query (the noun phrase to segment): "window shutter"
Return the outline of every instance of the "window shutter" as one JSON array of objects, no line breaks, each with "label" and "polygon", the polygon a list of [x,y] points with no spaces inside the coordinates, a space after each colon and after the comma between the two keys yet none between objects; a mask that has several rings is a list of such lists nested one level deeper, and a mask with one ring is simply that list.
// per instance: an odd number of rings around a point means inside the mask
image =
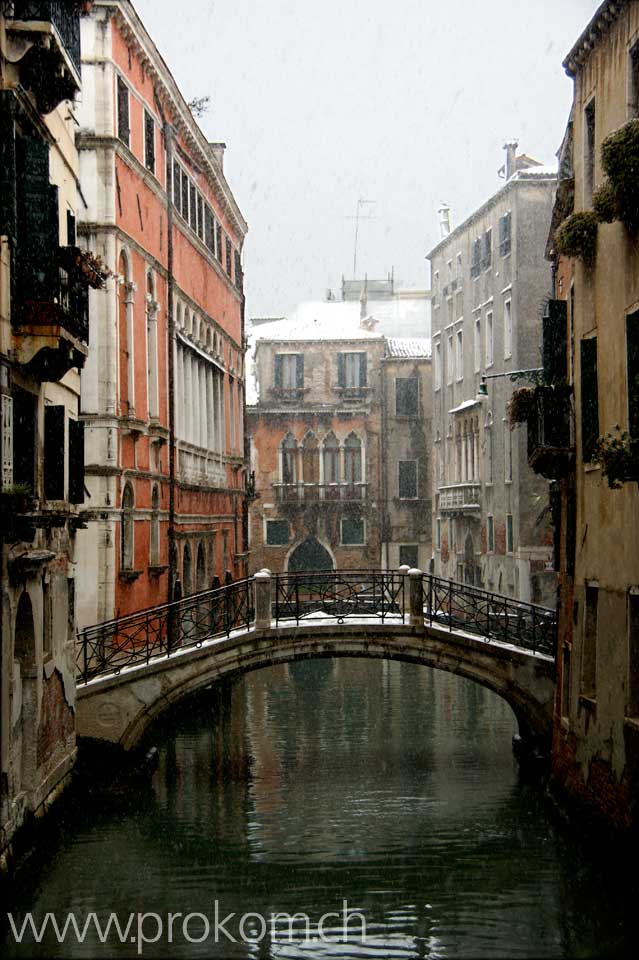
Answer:
[{"label": "window shutter", "polygon": [[18,142],[18,180],[19,184],[18,211],[18,281],[31,299],[50,294],[54,288],[59,238],[57,188],[49,184],[49,144],[30,138],[21,138]]},{"label": "window shutter", "polygon": [[182,211],[181,177],[181,171],[178,163],[174,160],[173,165],[173,200],[177,210],[181,215]]},{"label": "window shutter", "polygon": [[5,394],[0,394],[0,400],[2,411],[2,486],[10,486],[13,484],[13,398]]},{"label": "window shutter", "polygon": [[117,87],[117,110],[118,136],[124,143],[129,144],[130,134],[129,109],[129,92],[126,83],[120,78],[118,78]]},{"label": "window shutter", "polygon": [[14,119],[15,99],[11,90],[0,91],[0,233],[7,235],[11,243],[15,243],[16,238],[17,220],[16,175],[16,144]]},{"label": "window shutter", "polygon": [[145,111],[144,118],[145,146],[145,165],[151,172],[155,172],[155,123],[152,116]]},{"label": "window shutter", "polygon": [[302,389],[304,385],[304,356],[300,354],[301,355],[297,355],[296,362],[296,385],[297,389]]},{"label": "window shutter", "polygon": [[367,385],[367,356],[364,352],[359,355],[359,386],[363,387]]},{"label": "window shutter", "polygon": [[216,248],[217,258],[220,263],[222,263],[222,230],[221,226],[218,222],[216,225]]},{"label": "window shutter", "polygon": [[84,503],[84,423],[80,421],[69,419],[69,448],[68,477],[69,503]]},{"label": "window shutter", "polygon": [[582,457],[585,462],[591,461],[594,455],[596,442],[599,434],[598,401],[597,352],[597,337],[581,340],[581,395],[582,435]]},{"label": "window shutter", "polygon": [[342,353],[338,353],[337,357],[338,367],[338,386],[343,388],[345,385],[345,355]]},{"label": "window shutter", "polygon": [[283,356],[280,354],[276,354],[274,360],[274,383],[275,387],[280,388],[282,387],[283,379]]},{"label": "window shutter", "polygon": [[557,383],[567,378],[567,301],[554,299],[549,301],[547,314],[542,321],[542,363],[545,380],[549,383]]},{"label": "window shutter", "polygon": [[65,411],[63,406],[44,407],[44,495],[46,500],[64,500],[64,415]]},{"label": "window shutter", "polygon": [[13,451],[14,455],[13,470],[13,483],[18,484],[24,484],[28,486],[35,492],[36,415],[36,401],[32,393],[14,387],[13,396]]},{"label": "window shutter", "polygon": [[627,371],[628,411],[628,431],[631,437],[639,439],[639,311],[627,316],[626,325],[627,347]]}]

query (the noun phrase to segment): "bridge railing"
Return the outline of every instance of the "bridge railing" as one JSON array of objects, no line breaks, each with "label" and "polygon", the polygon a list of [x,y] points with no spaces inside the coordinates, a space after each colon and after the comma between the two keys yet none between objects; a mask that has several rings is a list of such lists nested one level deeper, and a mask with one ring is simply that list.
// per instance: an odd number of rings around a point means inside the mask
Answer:
[{"label": "bridge railing", "polygon": [[399,571],[349,571],[336,571],[299,572],[274,575],[272,614],[276,624],[285,621],[327,617],[342,623],[348,618],[374,617],[384,622],[390,618],[398,622],[404,622],[408,589],[405,583],[405,578]]},{"label": "bridge railing", "polygon": [[555,610],[531,604],[480,589],[469,585],[425,575],[423,579],[423,606],[426,623],[448,627],[449,631],[458,630],[479,635],[487,640],[495,640],[555,657],[556,651],[557,619]]},{"label": "bridge railing", "polygon": [[76,665],[78,680],[85,682],[99,675],[118,673],[125,667],[148,663],[151,658],[170,655],[179,649],[202,645],[203,640],[230,635],[235,630],[249,628],[254,619],[254,598],[251,580],[242,580],[211,590],[84,629],[79,633]]}]

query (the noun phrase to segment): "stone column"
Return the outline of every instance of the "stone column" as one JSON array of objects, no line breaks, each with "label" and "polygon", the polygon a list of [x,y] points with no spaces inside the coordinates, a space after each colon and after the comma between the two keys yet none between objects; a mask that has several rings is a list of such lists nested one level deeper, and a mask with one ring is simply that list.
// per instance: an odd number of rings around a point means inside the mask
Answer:
[{"label": "stone column", "polygon": [[255,630],[270,630],[272,621],[271,598],[271,573],[267,570],[262,570],[254,576],[255,616]]},{"label": "stone column", "polygon": [[408,574],[410,569],[409,565],[406,564],[399,567],[399,573],[403,580],[403,601],[402,614],[404,618],[410,616],[409,582]]},{"label": "stone column", "polygon": [[421,570],[417,568],[413,568],[408,571],[409,587],[410,621],[410,626],[416,626],[423,627],[424,623],[423,602],[423,589],[422,582],[423,574]]}]

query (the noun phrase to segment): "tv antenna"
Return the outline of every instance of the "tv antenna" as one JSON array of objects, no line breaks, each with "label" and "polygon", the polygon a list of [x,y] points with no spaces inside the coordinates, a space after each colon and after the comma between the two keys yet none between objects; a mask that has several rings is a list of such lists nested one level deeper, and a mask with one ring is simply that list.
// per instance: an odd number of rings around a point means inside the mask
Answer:
[{"label": "tv antenna", "polygon": [[345,219],[351,219],[355,220],[354,256],[353,259],[353,279],[356,279],[357,250],[358,246],[358,236],[360,219],[370,220],[377,219],[370,214],[366,217],[361,217],[361,210],[366,205],[371,205],[375,204],[376,200],[367,200],[360,197],[357,202],[356,217],[348,217]]}]

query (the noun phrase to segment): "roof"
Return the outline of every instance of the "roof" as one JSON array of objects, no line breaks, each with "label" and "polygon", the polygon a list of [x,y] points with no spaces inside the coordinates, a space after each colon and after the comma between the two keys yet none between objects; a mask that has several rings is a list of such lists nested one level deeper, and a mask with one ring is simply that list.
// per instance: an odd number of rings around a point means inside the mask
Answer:
[{"label": "roof", "polygon": [[431,356],[431,340],[424,338],[388,338],[386,348],[386,358],[416,358],[429,359]]},{"label": "roof", "polygon": [[464,401],[456,407],[448,411],[449,414],[454,414],[459,413],[472,408],[476,406],[481,404],[481,401],[476,399],[470,399]]},{"label": "roof", "polygon": [[629,0],[605,0],[598,8],[588,24],[564,60],[563,66],[569,76],[574,77],[579,67],[593,46],[608,29],[613,20],[620,15],[621,11],[628,5]]},{"label": "roof", "polygon": [[374,318],[370,317],[364,318],[364,323],[369,322],[370,328],[363,326],[360,316],[360,304],[356,302],[328,301],[309,301],[299,304],[288,318],[261,323],[251,331],[253,340],[299,341],[328,340],[381,339],[381,335],[376,331]]}]

